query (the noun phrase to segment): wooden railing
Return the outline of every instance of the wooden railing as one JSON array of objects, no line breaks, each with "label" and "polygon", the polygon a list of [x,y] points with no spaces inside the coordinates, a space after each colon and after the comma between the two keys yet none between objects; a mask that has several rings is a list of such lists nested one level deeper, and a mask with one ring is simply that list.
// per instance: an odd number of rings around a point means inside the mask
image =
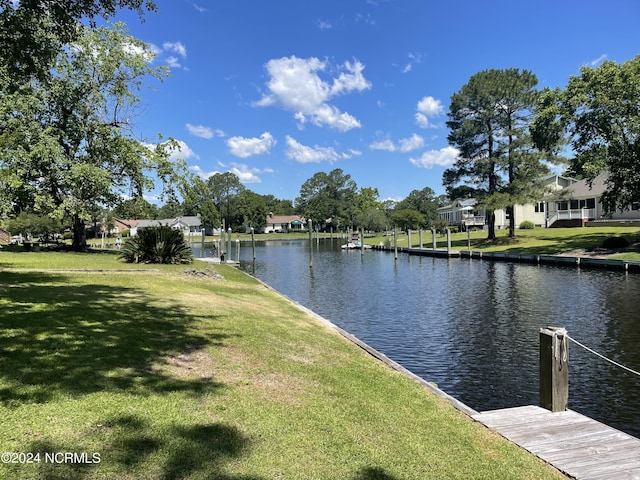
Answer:
[{"label": "wooden railing", "polygon": [[548,219],[547,227],[548,227],[557,221],[562,220],[590,220],[595,219],[596,210],[594,209],[581,208],[583,209],[560,210],[553,213]]},{"label": "wooden railing", "polygon": [[463,218],[462,220],[462,224],[466,226],[483,226],[485,223],[485,217],[483,216],[469,216],[471,217]]}]

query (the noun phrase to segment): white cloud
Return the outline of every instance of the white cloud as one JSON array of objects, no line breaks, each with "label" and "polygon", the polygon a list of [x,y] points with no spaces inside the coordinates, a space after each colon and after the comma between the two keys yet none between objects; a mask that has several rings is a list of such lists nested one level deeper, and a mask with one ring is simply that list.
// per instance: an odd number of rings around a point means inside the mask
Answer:
[{"label": "white cloud", "polygon": [[194,158],[195,159],[199,159],[199,157],[184,141],[178,140],[177,143],[177,147],[170,149],[171,153],[168,160],[174,161],[178,159],[187,160]]},{"label": "white cloud", "polygon": [[342,70],[338,76],[332,79],[331,83],[322,79],[319,74],[327,69],[327,63],[314,57],[303,59],[293,56],[270,60],[265,66],[270,76],[267,86],[269,93],[263,95],[261,99],[253,104],[257,106],[278,106],[291,112],[301,128],[308,121],[318,126],[326,125],[337,130],[344,131],[360,127],[360,122],[348,113],[342,112],[328,101],[335,96],[352,92],[366,90],[371,88],[371,83],[363,76],[364,65],[358,61],[346,62],[342,65],[337,67]]},{"label": "white cloud", "polygon": [[438,100],[431,96],[425,96],[417,103],[417,112],[415,115],[416,124],[422,128],[426,128],[431,126],[429,118],[438,116],[444,113],[444,109],[440,100]]},{"label": "white cloud", "polygon": [[313,146],[313,147],[303,145],[291,137],[287,135],[286,140],[287,145],[286,154],[287,157],[300,163],[320,163],[324,161],[329,163],[333,163],[339,160],[347,159],[361,155],[361,152],[354,150],[350,150],[349,153],[340,153],[330,147]]},{"label": "white cloud", "polygon": [[370,150],[383,150],[387,151],[392,152],[396,151],[397,149],[396,145],[390,139],[374,142],[369,145]]},{"label": "white cloud", "polygon": [[604,54],[599,57],[595,59],[590,62],[589,63],[591,67],[595,67],[599,65],[607,59],[607,54]]},{"label": "white cloud", "polygon": [[198,165],[194,165],[189,167],[189,170],[193,171],[203,179],[205,180],[217,173],[221,173],[220,172],[216,170],[210,171],[205,171]]},{"label": "white cloud", "polygon": [[333,28],[333,26],[330,22],[323,20],[319,19],[315,21],[317,28],[321,30],[328,30]]},{"label": "white cloud", "polygon": [[416,150],[424,147],[425,143],[424,138],[414,133],[411,137],[399,140],[399,148],[401,152],[408,152]]},{"label": "white cloud", "polygon": [[219,129],[214,130],[210,128],[203,125],[193,125],[187,122],[186,128],[191,135],[202,138],[206,139],[210,139],[214,137],[226,137],[226,133]]},{"label": "white cloud", "polygon": [[276,141],[269,132],[265,132],[258,138],[248,138],[237,136],[229,138],[226,143],[233,155],[240,158],[246,158],[252,156],[268,153],[272,147],[276,144]]},{"label": "white cloud", "polygon": [[431,150],[423,153],[420,158],[410,158],[409,161],[416,166],[429,169],[435,166],[441,166],[445,167],[450,166],[454,163],[460,152],[456,148],[448,146],[439,150]]},{"label": "white cloud", "polygon": [[229,165],[227,165],[220,163],[219,165],[224,168],[228,171],[236,175],[242,183],[262,183],[262,179],[257,175],[265,173],[273,173],[273,170],[269,168],[264,169],[250,168],[244,164],[233,163]]},{"label": "white cloud", "polygon": [[383,150],[391,152],[399,151],[405,153],[419,149],[424,147],[425,141],[423,137],[414,133],[411,137],[400,139],[397,146],[392,140],[388,139],[374,142],[369,145],[370,150]]},{"label": "white cloud", "polygon": [[187,54],[185,45],[179,41],[177,42],[163,42],[163,48],[165,51],[177,53],[179,55],[183,58],[186,58]]}]

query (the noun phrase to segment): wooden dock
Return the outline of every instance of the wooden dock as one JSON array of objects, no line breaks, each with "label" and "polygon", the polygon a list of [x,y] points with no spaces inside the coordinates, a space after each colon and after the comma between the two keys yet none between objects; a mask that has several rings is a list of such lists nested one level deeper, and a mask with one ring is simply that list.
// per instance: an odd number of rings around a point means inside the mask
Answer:
[{"label": "wooden dock", "polygon": [[555,413],[537,406],[523,406],[472,414],[473,418],[552,465],[563,473],[579,480],[640,480],[640,439],[617,430],[571,410]]}]

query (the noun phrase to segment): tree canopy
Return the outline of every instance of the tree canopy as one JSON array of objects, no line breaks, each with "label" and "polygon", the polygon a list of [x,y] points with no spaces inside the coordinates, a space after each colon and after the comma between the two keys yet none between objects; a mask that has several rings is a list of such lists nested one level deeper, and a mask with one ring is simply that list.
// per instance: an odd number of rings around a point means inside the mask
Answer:
[{"label": "tree canopy", "polygon": [[[535,75],[526,70],[512,69],[498,70],[493,69],[482,71],[472,76],[462,88],[452,96],[447,124],[450,129],[449,143],[459,149],[460,153],[453,167],[443,173],[443,184],[450,190],[454,189],[460,181],[467,180],[478,201],[487,211],[489,239],[495,239],[495,209],[502,208],[510,209],[514,204],[534,200],[542,192],[538,181],[548,170],[541,155],[533,147],[530,131],[537,96]],[[510,234],[514,235],[515,219],[512,211],[510,218]]]},{"label": "tree canopy", "polygon": [[[153,171],[158,178],[167,181],[177,168],[168,158],[172,141],[160,141],[153,146],[145,145],[135,138],[132,131],[138,101],[137,92],[147,77],[161,79],[167,74],[166,68],[149,66],[149,50],[144,43],[128,35],[121,23],[110,28],[82,28],[81,35],[57,56],[54,67],[54,75],[45,82],[33,79],[19,89],[7,94],[0,106],[0,189],[5,202],[0,206],[17,212],[27,210],[46,215],[71,218],[74,235],[73,246],[81,250],[86,247],[85,223],[90,220],[96,205],[115,206],[125,197],[140,196],[154,186],[149,173]],[[0,76],[3,87],[8,81],[6,76]]]},{"label": "tree canopy", "polygon": [[607,60],[596,68],[582,67],[580,75],[572,76],[566,88],[547,93],[546,101],[536,122],[537,143],[548,150],[567,138],[575,156],[569,161],[572,174],[590,179],[602,172],[608,173],[607,191],[603,196],[604,203],[612,209],[616,206],[623,209],[636,202],[640,202],[640,56],[619,64]]},{"label": "tree canopy", "polygon": [[83,34],[78,22],[84,18],[92,21],[97,17],[107,18],[113,16],[120,7],[137,11],[141,16],[145,10],[156,11],[156,6],[154,0],[0,0],[0,52],[0,70],[5,70],[12,81],[19,85],[33,76],[43,80],[50,75],[50,67],[63,47],[74,41]]}]

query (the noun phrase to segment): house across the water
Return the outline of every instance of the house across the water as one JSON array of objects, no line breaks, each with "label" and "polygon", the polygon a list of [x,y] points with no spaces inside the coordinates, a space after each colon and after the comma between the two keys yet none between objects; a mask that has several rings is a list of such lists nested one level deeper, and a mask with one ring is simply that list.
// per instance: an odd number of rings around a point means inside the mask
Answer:
[{"label": "house across the water", "polygon": [[[609,211],[604,208],[601,200],[606,188],[607,173],[598,176],[590,183],[586,180],[578,180],[558,175],[548,177],[544,182],[549,192],[539,201],[531,204],[517,205],[513,207],[517,226],[524,221],[529,221],[540,227],[575,227],[591,225],[603,225],[607,222],[617,225],[624,223],[636,223],[640,225],[640,204],[631,205],[622,210]],[[459,228],[461,230],[486,228],[486,213],[474,198],[469,199],[457,199],[450,204],[438,209],[438,216],[448,222],[450,226]],[[496,219],[495,224],[496,228],[508,228],[511,211],[507,209],[498,209],[494,211]]]},{"label": "house across the water", "polygon": [[305,221],[304,217],[293,215],[273,215],[271,212],[266,219],[266,226],[262,229],[262,233],[288,232],[295,231],[305,231]]}]

